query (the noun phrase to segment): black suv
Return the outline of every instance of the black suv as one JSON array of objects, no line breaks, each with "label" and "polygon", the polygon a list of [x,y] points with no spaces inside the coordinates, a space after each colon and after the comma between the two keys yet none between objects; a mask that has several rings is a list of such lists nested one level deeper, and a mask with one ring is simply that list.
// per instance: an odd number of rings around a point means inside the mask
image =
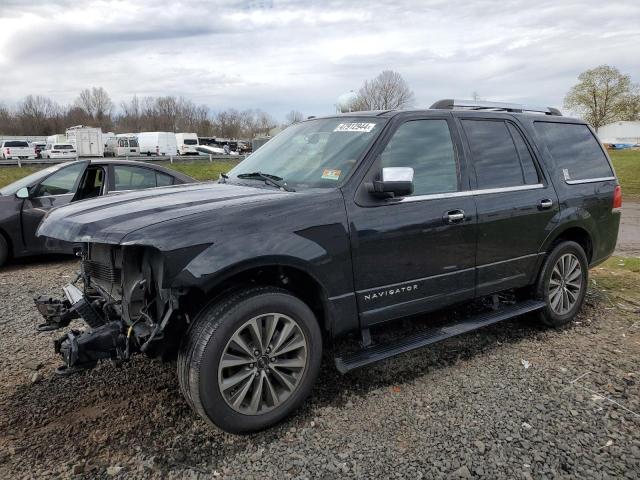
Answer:
[{"label": "black suv", "polygon": [[[606,259],[614,251],[620,219],[621,191],[608,157],[590,126],[579,120],[566,118],[552,108],[532,109],[517,105],[442,100],[427,110],[363,112],[311,119],[291,126],[214,183],[173,186],[94,199],[52,210],[40,226],[39,235],[83,244],[80,276],[64,288],[64,299],[38,298],[35,302],[46,320],[40,330],[66,327],[73,318],[82,317],[89,327],[86,331],[71,330],[54,344],[66,362],[57,372],[65,375],[94,365],[101,359],[127,360],[136,351],[165,358],[177,353],[179,384],[190,406],[204,418],[230,433],[255,431],[280,421],[302,403],[318,374],[323,346],[331,338],[357,332],[358,347],[335,357],[336,367],[342,373],[434,342],[531,311],[546,325],[560,326],[574,318],[584,301],[589,268]],[[467,316],[384,343],[372,341],[371,327],[399,318],[414,316],[464,303]]]}]

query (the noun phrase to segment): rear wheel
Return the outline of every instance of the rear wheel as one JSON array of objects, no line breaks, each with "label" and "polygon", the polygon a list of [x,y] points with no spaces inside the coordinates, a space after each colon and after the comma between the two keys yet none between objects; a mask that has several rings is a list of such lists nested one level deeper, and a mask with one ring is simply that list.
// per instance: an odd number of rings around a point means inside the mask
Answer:
[{"label": "rear wheel", "polygon": [[588,282],[588,262],[583,248],[578,243],[567,241],[557,245],[549,255],[544,262],[538,282],[536,292],[538,297],[546,302],[545,308],[540,312],[540,319],[544,324],[555,327],[564,325],[573,319],[584,303]]},{"label": "rear wheel", "polygon": [[183,393],[194,410],[205,419],[222,429],[234,433],[243,433],[261,430],[278,422],[295,410],[308,395],[319,371],[322,347],[321,333],[315,316],[306,304],[285,290],[268,287],[258,287],[240,291],[204,308],[191,326],[181,347],[178,362],[178,376]]}]

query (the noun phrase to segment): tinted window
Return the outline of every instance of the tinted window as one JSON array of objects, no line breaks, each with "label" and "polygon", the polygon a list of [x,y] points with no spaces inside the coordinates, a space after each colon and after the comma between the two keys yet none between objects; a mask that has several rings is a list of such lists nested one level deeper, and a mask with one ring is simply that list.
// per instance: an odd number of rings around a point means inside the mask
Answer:
[{"label": "tinted window", "polygon": [[156,187],[156,178],[155,171],[147,168],[116,165],[114,168],[115,191],[149,188]]},{"label": "tinted window", "polygon": [[138,147],[139,145],[137,139],[130,139],[129,142],[129,146],[132,147]]},{"label": "tinted window", "polygon": [[510,132],[514,141],[521,165],[523,175],[525,184],[531,185],[539,183],[539,176],[531,153],[522,135],[514,125],[507,123]]},{"label": "tinted window", "polygon": [[4,147],[29,147],[28,143],[25,141],[8,141],[4,142]]},{"label": "tinted window", "polygon": [[558,166],[565,171],[563,172],[565,180],[582,180],[614,176],[611,168],[597,140],[586,125],[549,122],[535,122],[534,126],[538,134],[542,137]]},{"label": "tinted window", "polygon": [[53,149],[58,150],[71,150],[73,149],[73,145],[69,144],[57,144],[53,146]]},{"label": "tinted window", "polygon": [[41,182],[36,191],[34,196],[58,195],[72,193],[79,176],[85,167],[85,163],[79,163],[61,169],[55,173],[51,175]]},{"label": "tinted window", "polygon": [[195,139],[186,139],[182,142],[186,145],[197,145],[198,143],[199,142]]},{"label": "tinted window", "polygon": [[157,172],[156,171],[157,186],[164,186],[173,185],[174,181],[173,177],[169,175]]},{"label": "tinted window", "polygon": [[482,189],[525,185],[525,178],[519,156],[512,136],[505,121],[475,120],[462,120],[463,127],[467,137],[471,151],[477,180],[477,188]]},{"label": "tinted window", "polygon": [[423,195],[456,191],[458,187],[457,167],[453,144],[446,120],[418,120],[407,122],[400,126],[387,145],[381,155],[381,167],[412,167],[414,171],[414,195]]}]

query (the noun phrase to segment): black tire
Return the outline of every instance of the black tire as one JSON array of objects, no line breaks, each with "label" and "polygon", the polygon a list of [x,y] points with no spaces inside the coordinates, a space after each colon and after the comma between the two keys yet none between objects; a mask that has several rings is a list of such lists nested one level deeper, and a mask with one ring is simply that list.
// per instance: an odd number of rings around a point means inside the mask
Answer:
[{"label": "black tire", "polygon": [[[178,355],[177,370],[181,390],[192,409],[208,422],[230,433],[247,433],[262,430],[279,422],[298,408],[309,394],[319,371],[322,354],[322,336],[316,317],[307,305],[284,289],[269,287],[253,287],[234,292],[208,305],[198,314],[184,338]],[[282,314],[293,320],[304,336],[306,363],[294,388],[282,403],[263,413],[245,414],[232,408],[223,395],[219,382],[219,369],[223,354],[228,346],[232,337],[250,319],[268,313]]]},{"label": "black tire", "polygon": [[[553,327],[559,327],[564,325],[571,321],[577,314],[580,310],[584,302],[588,284],[588,261],[584,250],[578,243],[571,241],[565,241],[556,245],[546,258],[541,269],[536,288],[536,297],[545,301],[546,307],[538,313],[539,319],[543,324]],[[554,308],[550,293],[551,289],[551,278],[554,270],[560,259],[568,255],[571,258],[577,259],[580,269],[580,286],[579,290],[575,290],[575,299],[573,304],[565,311],[559,312],[557,307]]]},{"label": "black tire", "polygon": [[0,267],[4,265],[8,259],[9,257],[9,248],[7,240],[6,240],[2,234],[0,234]]}]

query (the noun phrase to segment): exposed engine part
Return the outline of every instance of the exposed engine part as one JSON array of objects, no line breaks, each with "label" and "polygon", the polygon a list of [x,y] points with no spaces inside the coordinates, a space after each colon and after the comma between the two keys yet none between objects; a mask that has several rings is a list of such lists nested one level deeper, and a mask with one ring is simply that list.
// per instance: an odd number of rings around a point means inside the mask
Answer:
[{"label": "exposed engine part", "polygon": [[78,318],[79,314],[72,308],[71,303],[67,300],[59,300],[46,295],[41,295],[33,299],[38,310],[46,322],[37,326],[37,331],[50,331],[68,326],[71,320]]},{"label": "exposed engine part", "polygon": [[91,328],[97,328],[105,324],[105,321],[101,314],[101,310],[95,308],[93,303],[74,285],[69,284],[62,288],[65,294],[65,295],[71,304],[71,308],[76,311]]},{"label": "exposed engine part", "polygon": [[57,369],[56,373],[66,375],[94,367],[100,359],[125,359],[126,341],[120,322],[112,321],[90,332],[82,332],[73,330],[54,342],[55,351],[62,355],[65,364]]}]

